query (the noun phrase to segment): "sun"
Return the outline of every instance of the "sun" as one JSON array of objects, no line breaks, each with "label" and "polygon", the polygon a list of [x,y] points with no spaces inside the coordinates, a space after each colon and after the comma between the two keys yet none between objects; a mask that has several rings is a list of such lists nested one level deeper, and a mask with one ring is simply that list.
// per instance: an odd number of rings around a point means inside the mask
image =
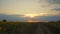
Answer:
[{"label": "sun", "polygon": [[28,17],[33,18],[39,15],[35,14],[25,14],[24,17]]},{"label": "sun", "polygon": [[48,16],[48,13],[42,13],[38,14],[22,14],[24,15],[20,17],[25,17],[34,18],[38,16]]},{"label": "sun", "polygon": [[25,16],[33,18],[34,17],[36,16],[32,14],[26,14]]}]

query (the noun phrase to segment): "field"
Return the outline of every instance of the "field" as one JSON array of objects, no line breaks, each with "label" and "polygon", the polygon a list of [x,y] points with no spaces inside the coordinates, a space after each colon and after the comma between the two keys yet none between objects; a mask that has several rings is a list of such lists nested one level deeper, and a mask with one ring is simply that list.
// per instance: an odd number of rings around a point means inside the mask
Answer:
[{"label": "field", "polygon": [[60,34],[60,22],[50,22],[48,23],[44,23],[44,25],[46,25],[51,31],[52,32],[55,34]]},{"label": "field", "polygon": [[[45,23],[40,22],[34,23],[22,22],[0,22],[0,34],[32,34],[36,32],[35,31],[37,27],[38,24],[42,24],[48,28],[53,34],[60,34],[60,22],[46,22],[48,23],[44,22]],[[26,32],[27,32],[28,33],[26,33]]]}]

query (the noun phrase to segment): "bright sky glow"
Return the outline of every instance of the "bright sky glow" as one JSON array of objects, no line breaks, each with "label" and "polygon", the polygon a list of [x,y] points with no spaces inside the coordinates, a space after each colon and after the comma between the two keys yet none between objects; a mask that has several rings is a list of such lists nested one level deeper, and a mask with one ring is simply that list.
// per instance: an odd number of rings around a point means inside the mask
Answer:
[{"label": "bright sky glow", "polygon": [[28,17],[33,18],[37,16],[39,16],[39,14],[26,14],[22,17]]},{"label": "bright sky glow", "polygon": [[[57,4],[49,4],[49,2],[46,2],[49,0],[0,0],[0,5],[1,3],[0,8],[1,6],[0,10],[1,8],[0,13],[3,14],[18,14],[16,15],[25,14],[34,14],[47,13],[53,13],[51,12],[55,13],[55,11],[50,11],[55,7],[60,7],[60,5],[59,4],[55,5]],[[56,12],[56,13],[60,13],[60,12]],[[52,1],[53,0],[51,0],[51,1]]]},{"label": "bright sky glow", "polygon": [[29,20],[26,22],[38,22],[40,21]]},{"label": "bright sky glow", "polygon": [[[55,16],[60,15],[60,0],[0,0],[0,14],[11,15],[19,15],[21,17],[19,18],[24,17],[25,17],[33,18],[37,16],[39,16],[41,19],[41,16]],[[44,20],[43,17],[42,19]],[[24,16],[21,16],[22,15]],[[26,19],[27,19],[28,18],[26,18]],[[54,17],[54,19],[55,19],[55,18]]]}]

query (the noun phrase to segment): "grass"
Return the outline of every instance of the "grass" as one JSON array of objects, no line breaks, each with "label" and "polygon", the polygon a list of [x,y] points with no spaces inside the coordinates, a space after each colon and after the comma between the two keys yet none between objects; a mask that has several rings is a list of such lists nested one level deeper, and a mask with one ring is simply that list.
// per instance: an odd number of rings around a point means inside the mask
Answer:
[{"label": "grass", "polygon": [[44,25],[48,27],[52,33],[53,32],[55,34],[60,34],[60,22],[51,22],[49,23],[44,23]]},{"label": "grass", "polygon": [[33,28],[31,27],[35,25],[31,25],[35,23],[31,23],[25,22],[27,23],[23,22],[0,22],[0,34],[21,34],[22,33],[23,34],[24,30],[27,30],[28,27],[28,29]]},{"label": "grass", "polygon": [[[37,27],[37,25],[33,25],[33,24],[37,24],[37,23],[28,23],[28,22],[0,22],[0,34],[25,34],[25,31],[24,30],[29,30],[31,33],[30,34],[36,29],[32,29],[33,28],[33,26],[36,26],[36,27],[34,27],[35,28]],[[49,23],[41,23],[50,29],[51,32],[53,32],[53,34],[60,34],[60,22],[49,22]],[[33,31],[31,31],[31,28]],[[40,21],[39,24],[40,24]],[[28,28],[28,29],[27,28]],[[29,30],[30,29],[30,30]],[[27,32],[28,32],[28,31]],[[24,33],[23,33],[24,32]]]}]

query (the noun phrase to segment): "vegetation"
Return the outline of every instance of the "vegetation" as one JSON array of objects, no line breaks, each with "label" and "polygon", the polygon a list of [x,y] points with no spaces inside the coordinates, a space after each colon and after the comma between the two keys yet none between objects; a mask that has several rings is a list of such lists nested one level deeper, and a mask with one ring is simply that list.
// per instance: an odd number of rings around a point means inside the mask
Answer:
[{"label": "vegetation", "polygon": [[[40,21],[39,23],[34,23],[22,22],[6,22],[6,20],[4,20],[2,21],[4,22],[0,21],[0,34],[25,34],[25,31],[23,30],[27,30],[27,29],[27,27],[29,31],[32,32],[30,33],[28,31],[27,31],[28,33],[29,34],[31,34],[33,31],[34,33],[35,28],[36,28],[38,26],[33,24],[40,24]],[[47,22],[43,23],[41,21],[41,23],[50,29],[50,31],[54,33],[55,34],[60,34],[60,22],[49,22],[45,23]],[[36,27],[34,27],[34,29],[31,28],[33,28],[33,26],[36,26]],[[32,30],[32,31],[30,30],[33,29]]]},{"label": "vegetation", "polygon": [[44,25],[48,27],[52,33],[53,32],[55,34],[60,34],[60,22],[50,22],[48,23],[44,23]]}]

